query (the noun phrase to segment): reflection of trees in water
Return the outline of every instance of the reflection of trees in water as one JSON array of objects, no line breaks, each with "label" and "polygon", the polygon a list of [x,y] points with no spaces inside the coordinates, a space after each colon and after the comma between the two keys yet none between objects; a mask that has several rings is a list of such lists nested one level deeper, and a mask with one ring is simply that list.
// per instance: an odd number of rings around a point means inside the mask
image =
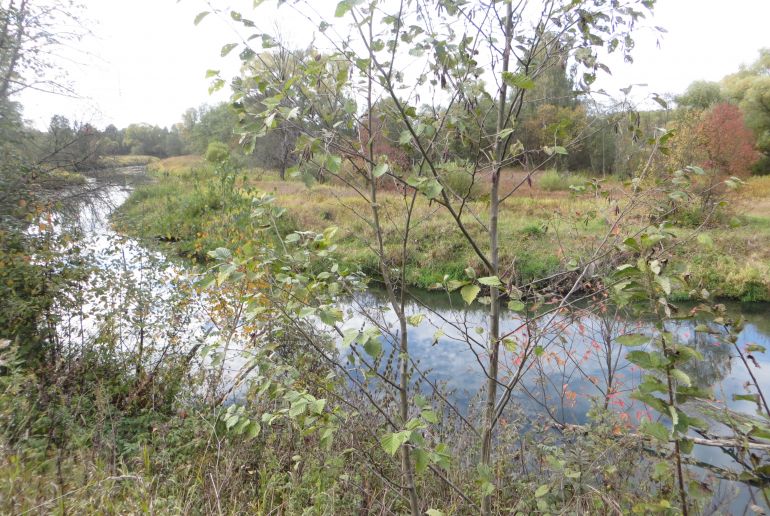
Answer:
[{"label": "reflection of trees in water", "polygon": [[[703,360],[695,360],[686,362],[681,367],[684,371],[698,387],[708,388],[720,382],[729,376],[731,372],[731,361],[730,346],[722,341],[720,337],[725,334],[724,329],[716,325],[694,320],[672,321],[666,325],[667,330],[676,334],[679,342],[692,347],[699,351],[703,356]],[[695,328],[700,324],[707,324],[711,331],[718,333],[695,332]]]},{"label": "reflection of trees in water", "polygon": [[[757,333],[764,335],[770,335],[770,303],[742,303],[735,306],[735,311],[743,315],[746,322],[756,327]],[[732,311],[733,306],[728,306],[728,310]]]}]

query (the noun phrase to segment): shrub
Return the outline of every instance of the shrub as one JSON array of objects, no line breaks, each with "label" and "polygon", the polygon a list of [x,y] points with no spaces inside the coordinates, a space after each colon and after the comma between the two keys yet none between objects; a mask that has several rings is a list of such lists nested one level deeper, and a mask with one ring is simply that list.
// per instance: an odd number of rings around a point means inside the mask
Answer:
[{"label": "shrub", "polygon": [[213,163],[220,163],[224,161],[228,158],[230,153],[227,145],[221,142],[213,141],[208,146],[205,157],[208,162]]},{"label": "shrub", "polygon": [[524,226],[521,231],[526,235],[533,237],[538,237],[544,235],[546,232],[546,227],[541,223],[532,223]]},{"label": "shrub", "polygon": [[751,174],[757,176],[761,176],[770,175],[770,156],[762,155],[751,167]]}]

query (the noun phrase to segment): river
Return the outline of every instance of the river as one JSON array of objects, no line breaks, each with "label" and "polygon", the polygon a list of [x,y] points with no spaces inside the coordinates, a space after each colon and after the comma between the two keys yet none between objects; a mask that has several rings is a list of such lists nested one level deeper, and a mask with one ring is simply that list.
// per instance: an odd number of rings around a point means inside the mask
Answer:
[{"label": "river", "polygon": [[[607,347],[618,335],[650,331],[650,325],[633,319],[598,300],[594,300],[579,309],[555,315],[548,325],[539,322],[526,333],[520,316],[512,312],[504,314],[502,333],[512,333],[507,350],[503,352],[501,372],[503,382],[517,370],[518,351],[535,334],[542,352],[525,374],[514,396],[517,405],[533,416],[560,423],[583,424],[592,403],[605,403],[634,424],[646,417],[657,417],[641,403],[630,398],[629,394],[639,383],[642,372],[624,359],[627,350],[617,345]],[[486,357],[483,346],[487,325],[485,307],[477,304],[467,307],[459,296],[430,292],[416,292],[408,308],[409,315],[422,315],[409,330],[409,350],[419,374],[424,375],[423,389],[431,383],[440,387],[444,396],[464,413],[470,414],[487,379],[482,368]],[[81,245],[96,257],[101,268],[124,271],[146,286],[145,296],[156,303],[178,298],[180,288],[189,297],[191,281],[184,265],[115,232],[109,221],[112,211],[127,198],[134,183],[141,178],[141,171],[131,170],[123,184],[110,184],[102,201],[82,210],[79,221],[87,233]],[[668,322],[667,330],[676,334],[680,342],[691,345],[700,351],[705,359],[685,369],[694,384],[711,389],[722,406],[751,415],[758,409],[752,401],[735,400],[734,395],[746,394],[751,377],[732,346],[723,343],[717,335],[694,331],[699,321],[686,319]],[[184,312],[173,315],[174,332],[167,331],[169,322],[159,320],[147,327],[166,328],[157,335],[158,341],[211,342],[213,325],[204,297],[184,304]],[[372,309],[386,304],[381,292],[372,291],[343,304],[347,328],[360,328],[374,322],[385,328],[392,328],[396,322],[391,312]],[[743,314],[747,322],[737,340],[741,349],[752,343],[770,349],[770,305],[727,303],[730,313]],[[740,473],[740,466],[735,459],[719,448],[696,446],[694,456],[698,459]],[[742,512],[750,501],[750,493],[746,487],[730,481],[721,481],[716,488],[720,492],[733,491],[736,497],[729,506],[730,511]],[[770,389],[770,360],[766,353],[754,353],[751,369],[761,386]],[[233,377],[244,360],[235,345],[225,358],[228,379]],[[385,337],[384,353],[386,357],[394,352]],[[614,386],[612,394],[605,391],[610,374]],[[149,321],[155,311],[145,311],[143,317]],[[96,308],[92,323],[101,322]],[[351,350],[339,344],[343,356]],[[681,304],[683,312],[691,307]]]}]

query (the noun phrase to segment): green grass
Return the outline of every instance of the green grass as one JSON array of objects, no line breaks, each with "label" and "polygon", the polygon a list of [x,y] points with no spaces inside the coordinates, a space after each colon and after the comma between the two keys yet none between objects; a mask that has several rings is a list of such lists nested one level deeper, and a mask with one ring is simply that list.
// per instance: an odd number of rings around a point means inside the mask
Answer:
[{"label": "green grass", "polygon": [[559,191],[570,191],[570,186],[577,185],[581,185],[587,181],[587,179],[584,175],[569,173],[561,173],[554,169],[549,169],[539,176],[539,187],[543,190],[550,192]]},{"label": "green grass", "polygon": [[144,166],[158,161],[157,157],[145,155],[117,155],[115,156],[104,156],[99,161],[99,166],[106,168],[114,167],[135,166]]}]

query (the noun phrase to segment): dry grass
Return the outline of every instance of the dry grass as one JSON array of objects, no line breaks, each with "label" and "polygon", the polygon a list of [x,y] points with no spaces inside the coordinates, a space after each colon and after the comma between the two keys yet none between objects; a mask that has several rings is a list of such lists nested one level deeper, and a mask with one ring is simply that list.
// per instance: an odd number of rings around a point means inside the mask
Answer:
[{"label": "dry grass", "polygon": [[[611,180],[600,183],[607,196],[560,191],[546,191],[539,187],[537,177],[530,185],[523,170],[503,170],[501,195],[511,194],[501,206],[500,223],[501,264],[505,275],[521,283],[548,276],[591,254],[610,229],[608,221],[615,219],[610,198],[624,204],[627,193],[621,181]],[[145,237],[161,235],[174,240],[181,253],[205,255],[206,249],[243,243],[232,239],[237,230],[231,216],[221,212],[213,167],[197,156],[184,156],[161,161],[153,165],[153,169],[164,173],[156,184],[137,191],[124,210]],[[731,197],[754,209],[735,208],[740,217],[737,225],[724,223],[708,230],[715,244],[713,248],[694,245],[679,247],[671,269],[690,270],[695,281],[718,295],[755,300],[770,298],[770,272],[760,264],[770,263],[770,200],[763,195],[770,190],[770,179],[755,178]],[[309,188],[298,180],[280,181],[274,172],[254,169],[238,172],[241,193],[257,190],[272,193],[287,211],[284,229],[321,231],[330,226],[338,226],[340,259],[347,264],[377,275],[378,264],[371,246],[376,240],[371,224],[371,204],[353,189],[339,183],[316,184]],[[481,272],[481,264],[446,210],[418,195],[411,221],[409,254],[407,261],[407,282],[422,287],[431,285],[445,277],[462,278],[468,265]],[[411,197],[398,187],[379,192],[378,201],[384,233],[387,259],[399,263],[403,234],[405,207]],[[484,224],[489,209],[488,197],[481,196],[465,204],[462,220],[470,234],[484,250],[488,245],[488,235]],[[633,213],[619,229],[618,239],[649,221]],[[248,196],[242,195],[244,213],[248,211]],[[480,184],[487,186],[489,174],[479,177]],[[687,236],[693,229],[683,226],[681,236]],[[734,285],[726,284],[729,277]]]},{"label": "dry grass", "polygon": [[149,165],[148,169],[153,172],[173,174],[181,174],[190,172],[191,169],[202,168],[206,166],[206,162],[202,156],[194,155],[185,155],[183,156],[176,156],[153,162]]},{"label": "dry grass", "polygon": [[100,165],[106,167],[140,166],[147,165],[159,161],[157,157],[146,155],[118,155],[114,156],[106,156],[100,159]]},{"label": "dry grass", "polygon": [[740,212],[753,216],[762,217],[770,217],[770,176],[750,177],[746,182],[732,197]]}]

